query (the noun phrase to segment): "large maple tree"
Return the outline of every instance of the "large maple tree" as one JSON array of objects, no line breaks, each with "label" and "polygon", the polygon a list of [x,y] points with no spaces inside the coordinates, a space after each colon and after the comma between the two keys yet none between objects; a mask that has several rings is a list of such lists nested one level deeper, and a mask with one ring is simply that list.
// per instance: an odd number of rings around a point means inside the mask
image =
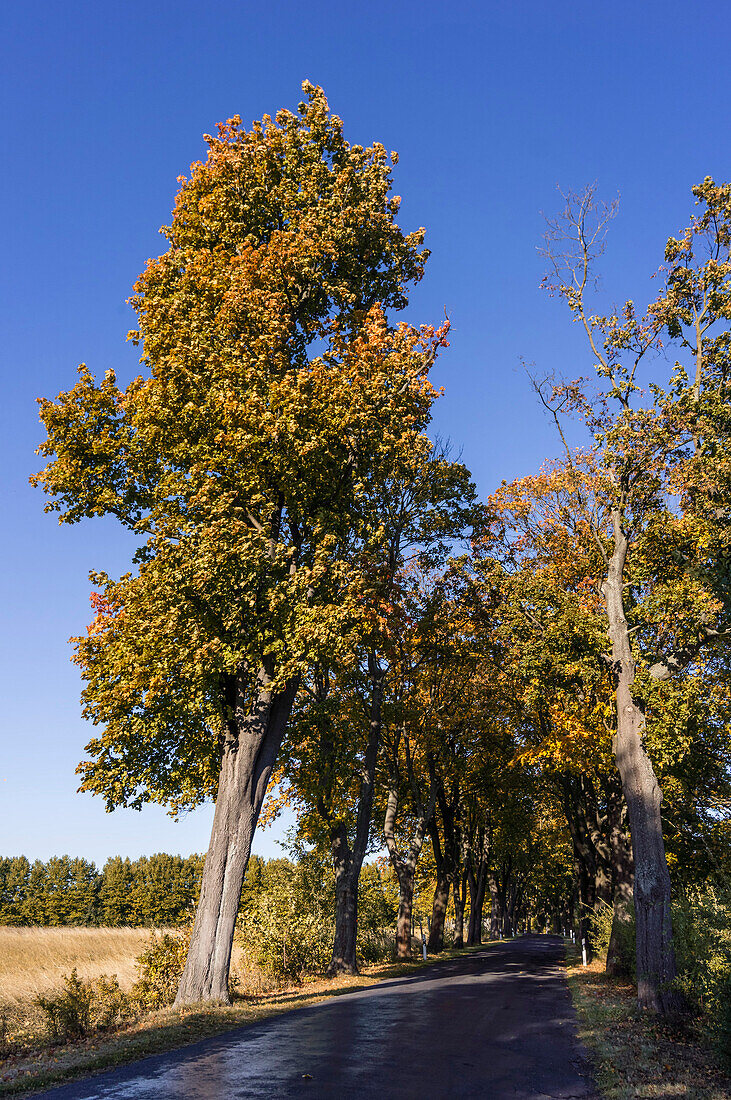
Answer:
[{"label": "large maple tree", "polygon": [[109,808],[155,801],[180,809],[212,796],[217,803],[196,921],[177,1001],[225,1000],[234,924],[254,829],[303,672],[317,661],[329,662],[346,652],[367,604],[368,584],[357,570],[357,545],[372,549],[385,535],[372,507],[374,483],[399,477],[400,467],[432,447],[424,433],[436,393],[426,377],[445,332],[390,324],[387,311],[406,306],[405,288],[424,273],[423,230],[404,235],[396,221],[400,199],[391,195],[391,162],[383,146],[350,145],[320,89],[305,82],[305,102],[245,128],[237,116],[207,138],[208,154],[180,184],[164,254],[149,261],[134,290],[144,373],[122,390],[110,371],[98,383],[84,366],[76,387],[40,405],[48,437],[39,450],[50,462],[36,478],[64,523],[99,515],[113,515],[141,540],[132,570],[120,579],[94,573],[96,614],[87,636],[77,639],[77,659],[86,682],[85,715],[101,727],[80,767],[83,789],[103,796]]}]

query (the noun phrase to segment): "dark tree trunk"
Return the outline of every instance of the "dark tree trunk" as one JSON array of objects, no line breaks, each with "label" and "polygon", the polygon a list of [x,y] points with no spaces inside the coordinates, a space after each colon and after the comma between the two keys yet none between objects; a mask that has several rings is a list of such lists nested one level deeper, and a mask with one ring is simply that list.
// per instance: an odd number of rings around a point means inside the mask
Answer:
[{"label": "dark tree trunk", "polygon": [[459,876],[457,876],[453,884],[453,901],[455,913],[454,948],[461,949],[464,945],[464,912],[466,899],[467,881],[466,872]]},{"label": "dark tree trunk", "polygon": [[596,899],[595,894],[595,880],[584,861],[578,859],[579,901],[580,912],[579,927],[580,942],[586,945],[588,961],[593,957],[592,939],[590,933],[590,921],[589,914],[594,908]]},{"label": "dark tree trunk", "polygon": [[450,878],[443,872],[437,876],[437,882],[433,900],[432,914],[427,947],[427,951],[433,954],[442,952],[444,945],[444,928],[450,888]]},{"label": "dark tree trunk", "polygon": [[495,883],[499,912],[501,938],[506,938],[512,934],[512,922],[509,907],[509,890],[513,867],[512,856],[508,855],[503,861]]},{"label": "dark tree trunk", "polygon": [[565,814],[574,849],[579,883],[579,912],[578,927],[579,943],[586,943],[588,959],[593,957],[593,946],[590,922],[591,914],[599,900],[610,904],[612,895],[611,858],[606,818],[601,815],[598,808],[596,791],[590,779],[583,775],[564,774],[560,778]]},{"label": "dark tree trunk", "polygon": [[612,929],[607,953],[606,972],[613,977],[629,977],[631,973],[631,961],[627,956],[627,938],[625,933],[633,908],[634,869],[627,820],[627,807],[620,790],[618,796],[612,801],[610,841],[612,855],[613,909]]},{"label": "dark tree trunk", "polygon": [[518,902],[519,898],[519,893],[516,884],[512,883],[506,894],[505,910],[506,926],[506,934],[509,936],[514,936],[517,928],[517,919],[519,908]]},{"label": "dark tree trunk", "polygon": [[468,946],[474,946],[482,943],[482,927],[483,911],[487,881],[487,867],[486,862],[482,862],[478,869],[477,876],[470,875],[470,915],[468,927]]},{"label": "dark tree trunk", "polygon": [[432,953],[442,952],[444,945],[444,929],[451,883],[458,871],[460,863],[455,817],[459,801],[459,779],[453,775],[448,800],[442,776],[436,776],[436,766],[433,756],[428,762],[432,787],[439,807],[444,845],[440,836],[436,815],[431,818],[429,829],[433,846],[437,875],[437,879],[432,908],[432,915],[427,950]]},{"label": "dark tree trunk", "polygon": [[409,868],[403,868],[398,876],[399,884],[399,905],[398,910],[395,941],[396,945],[396,955],[398,959],[409,959],[412,955],[411,942],[412,938],[411,934],[413,910],[414,874]]},{"label": "dark tree trunk", "polygon": [[240,897],[254,833],[269,780],[293,706],[298,684],[293,680],[279,695],[268,691],[269,675],[263,669],[259,676],[260,688],[256,706],[249,714],[242,711],[243,688],[237,684],[233,691],[232,707],[227,719],[211,839],[203,870],[201,891],[187,958],[176,997],[175,1005],[213,1000],[229,1002],[228,982],[231,953]]},{"label": "dark tree trunk", "polygon": [[368,741],[363,761],[354,840],[352,851],[348,842],[346,824],[340,820],[331,826],[330,834],[336,877],[336,923],[332,957],[327,972],[330,976],[340,973],[358,974],[356,957],[358,880],[367,849],[373,806],[376,766],[381,735],[382,717],[383,674],[375,655],[369,656],[369,672],[371,684],[371,697]]},{"label": "dark tree trunk", "polygon": [[501,930],[501,919],[500,906],[496,882],[493,876],[489,874],[488,881],[491,902],[489,940],[496,940],[500,938]]},{"label": "dark tree trunk", "polygon": [[469,945],[477,945],[482,943],[482,931],[484,903],[488,887],[490,852],[490,830],[487,826],[478,830],[478,847],[479,859],[475,875],[474,894],[471,887],[471,907],[468,939]]},{"label": "dark tree trunk", "polygon": [[356,951],[357,935],[357,906],[358,884],[360,866],[356,869],[352,852],[349,845],[345,823],[341,821],[331,828],[331,847],[336,878],[335,917],[335,931],[332,956],[328,970],[329,974],[346,973],[357,973]]},{"label": "dark tree trunk", "polygon": [[684,1008],[682,997],[672,986],[677,973],[673,943],[670,905],[671,887],[662,834],[661,806],[662,795],[652,764],[643,744],[645,722],[642,706],[633,696],[635,665],[624,607],[624,572],[629,539],[622,528],[620,514],[615,509],[613,553],[608,566],[604,587],[616,688],[617,730],[614,743],[615,756],[629,813],[635,871],[634,896],[637,941],[636,952],[638,1003],[641,1008],[669,1015]]},{"label": "dark tree trunk", "polygon": [[[413,769],[413,761],[409,746],[408,734],[405,728],[396,735],[393,747],[393,758],[391,762],[391,784],[388,795],[384,824],[384,836],[391,864],[396,873],[399,884],[399,903],[396,932],[396,958],[407,959],[411,957],[414,882],[416,869],[421,852],[426,831],[433,816],[435,805],[435,791],[432,783],[425,806],[422,799],[419,783]],[[409,785],[411,789],[416,820],[408,851],[404,854],[399,853],[395,832],[399,803],[400,775],[398,757],[402,733],[406,756]]]}]

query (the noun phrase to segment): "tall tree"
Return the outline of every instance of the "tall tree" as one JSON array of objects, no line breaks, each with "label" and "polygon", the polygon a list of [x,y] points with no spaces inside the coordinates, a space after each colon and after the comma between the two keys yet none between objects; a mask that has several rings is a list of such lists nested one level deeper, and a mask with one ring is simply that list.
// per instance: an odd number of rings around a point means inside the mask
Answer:
[{"label": "tall tree", "polygon": [[[635,867],[638,997],[640,1006],[665,1013],[679,1009],[681,1001],[672,984],[676,975],[670,911],[670,882],[662,834],[662,792],[646,745],[646,682],[684,674],[704,646],[728,634],[731,606],[728,596],[729,532],[726,463],[717,461],[728,432],[728,323],[731,318],[731,186],[708,179],[692,190],[702,210],[678,239],[670,238],[665,249],[664,288],[642,318],[631,303],[603,317],[592,312],[588,304],[594,266],[615,208],[596,203],[592,187],[579,196],[569,195],[562,215],[549,223],[545,250],[551,266],[547,285],[566,301],[573,318],[584,329],[604,394],[590,402],[579,385],[554,386],[545,405],[555,414],[562,401],[580,408],[595,438],[597,491],[592,504],[576,479],[572,490],[584,524],[592,533],[603,562],[597,588],[602,597],[611,646],[606,658],[615,687],[615,757],[629,811]],[[670,342],[679,358],[668,378],[647,377],[646,365],[665,340]],[[574,466],[567,448],[568,468]]]},{"label": "tall tree", "polygon": [[306,103],[245,128],[236,116],[207,139],[208,155],[180,185],[165,253],[150,262],[136,285],[135,305],[146,373],[120,390],[111,371],[98,384],[84,366],[74,389],[40,405],[48,439],[39,450],[51,460],[37,477],[63,522],[111,514],[143,540],[135,558],[136,570],[116,581],[96,572],[96,618],[76,654],[86,681],[85,712],[104,731],[87,746],[91,758],[81,765],[82,789],[103,795],[109,808],[155,800],[177,809],[214,796],[216,809],[194,930],[177,1001],[227,1000],[231,945],[243,878],[261,805],[304,670],[317,660],[346,652],[361,607],[351,545],[380,537],[377,519],[368,510],[371,483],[397,473],[399,463],[420,450],[434,392],[426,375],[444,333],[389,327],[384,311],[406,305],[405,286],[424,272],[423,230],[404,236],[395,221],[400,199],[390,196],[390,167],[384,147],[349,145],[321,90],[305,83]]},{"label": "tall tree", "polygon": [[371,838],[378,763],[384,728],[396,720],[399,653],[410,621],[413,586],[409,573],[421,558],[433,564],[444,560],[450,541],[460,538],[471,518],[474,490],[465,466],[449,460],[441,447],[429,446],[404,463],[398,475],[372,485],[371,513],[378,518],[381,534],[377,542],[355,547],[365,596],[360,631],[348,659],[331,668],[319,667],[303,681],[302,703],[288,748],[289,767],[284,769],[295,797],[308,808],[308,823],[315,837],[324,826],[336,871],[336,925],[331,972],[356,972],[358,879]]}]

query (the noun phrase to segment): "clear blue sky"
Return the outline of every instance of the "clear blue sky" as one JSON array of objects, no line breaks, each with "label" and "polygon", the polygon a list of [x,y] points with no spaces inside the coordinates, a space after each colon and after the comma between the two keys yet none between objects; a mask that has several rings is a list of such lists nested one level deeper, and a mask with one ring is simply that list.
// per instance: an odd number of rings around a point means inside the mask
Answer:
[{"label": "clear blue sky", "polygon": [[[205,152],[201,135],[235,112],[247,121],[298,102],[303,78],[322,84],[353,142],[379,141],[402,155],[395,179],[405,228],[426,225],[432,254],[426,278],[411,298],[410,320],[440,321],[445,307],[453,320],[452,345],[439,362],[435,380],[447,389],[436,416],[437,431],[454,439],[485,494],[501,480],[531,471],[556,450],[550,427],[536,407],[520,369],[520,358],[575,376],[587,367],[577,333],[540,289],[542,213],[557,209],[556,184],[575,189],[596,178],[603,196],[623,196],[604,262],[604,286],[616,300],[648,298],[665,239],[688,221],[691,185],[707,175],[730,178],[728,75],[729,6],[720,0],[571,3],[567,0],[290,2],[31,3],[7,5],[0,36],[5,155],[2,176],[2,423],[1,656],[0,853],[44,858],[67,851],[101,861],[108,855],[206,849],[211,815],[206,809],[175,825],[159,811],[105,813],[97,800],[76,794],[74,767],[90,734],[79,716],[79,683],[66,640],[88,622],[88,569],[124,570],[130,543],[110,522],[60,528],[27,482],[41,435],[34,398],[71,387],[80,360],[97,373],[114,366],[124,379],[136,369],[136,352],[123,341],[133,317],[125,302],[146,259],[164,248],[156,229],[168,220],[178,175]],[[257,850],[272,852],[272,839],[263,839]]]}]

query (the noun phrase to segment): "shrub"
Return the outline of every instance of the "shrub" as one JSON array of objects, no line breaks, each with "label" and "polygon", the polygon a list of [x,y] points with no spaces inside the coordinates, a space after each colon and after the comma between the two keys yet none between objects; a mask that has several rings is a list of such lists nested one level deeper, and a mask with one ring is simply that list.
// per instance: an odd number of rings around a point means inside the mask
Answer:
[{"label": "shrub", "polygon": [[57,993],[37,996],[34,1003],[41,1009],[51,1042],[63,1042],[84,1038],[95,1030],[107,1030],[133,1015],[132,1003],[129,996],[121,989],[116,975],[101,975],[95,979],[86,981],[79,978],[75,967],[69,975],[63,978],[64,988]]},{"label": "shrub", "polygon": [[[636,938],[634,909],[631,904],[620,912],[615,931],[616,938],[614,946],[614,975],[634,978],[635,968]],[[615,918],[614,907],[603,901],[599,901],[589,912],[589,936],[594,953],[602,960],[607,959]]]},{"label": "shrub", "polygon": [[92,990],[91,1009],[91,1021],[94,1027],[99,1030],[107,1030],[116,1026],[134,1015],[134,1005],[132,999],[121,988],[116,974],[108,975],[102,974],[91,983]]},{"label": "shrub", "polygon": [[65,988],[58,993],[47,996],[38,995],[35,1002],[45,1016],[50,1038],[54,1041],[66,1041],[85,1037],[91,1029],[91,983],[81,981],[75,967],[69,975],[63,978]]},{"label": "shrub", "polygon": [[702,1015],[720,1050],[726,1059],[731,1059],[731,898],[710,888],[688,894],[673,904],[673,921],[676,956],[679,974],[678,985],[695,1011]]},{"label": "shrub", "polygon": [[168,1006],[173,1003],[184,967],[190,940],[191,928],[179,934],[164,933],[160,935],[153,931],[147,946],[137,959],[137,965],[139,977],[132,990],[132,997],[146,1010],[150,1011]]},{"label": "shrub", "polygon": [[612,906],[603,901],[598,901],[594,907],[589,912],[590,937],[594,951],[600,958],[606,958],[611,935],[614,911]]},{"label": "shrub", "polygon": [[274,982],[297,982],[308,976],[324,970],[330,958],[334,932],[334,876],[313,853],[301,853],[297,863],[285,859],[271,860],[261,868],[257,889],[245,891],[237,928],[237,941],[241,949],[245,966]]},{"label": "shrub", "polygon": [[248,907],[239,924],[238,940],[245,963],[277,981],[301,981],[304,977],[324,970],[329,961],[334,931],[333,921],[316,912],[308,914],[296,911],[295,906],[273,904],[270,896],[264,895]]},{"label": "shrub", "polygon": [[[693,1012],[701,1018],[725,1060],[731,1065],[731,897],[725,892],[706,887],[685,894],[673,902],[672,913],[675,952],[678,974],[677,985]],[[592,939],[598,954],[606,956],[612,924],[612,908],[601,902],[594,909],[591,916]],[[619,927],[620,939],[619,948],[622,958],[627,960],[629,973],[634,974],[635,932],[634,913],[630,912]]]},{"label": "shrub", "polygon": [[[395,947],[394,935],[392,930],[366,928],[358,934],[358,955],[366,963],[372,963],[388,961],[394,957]],[[420,953],[421,947],[419,942],[418,950],[415,955]]]}]

